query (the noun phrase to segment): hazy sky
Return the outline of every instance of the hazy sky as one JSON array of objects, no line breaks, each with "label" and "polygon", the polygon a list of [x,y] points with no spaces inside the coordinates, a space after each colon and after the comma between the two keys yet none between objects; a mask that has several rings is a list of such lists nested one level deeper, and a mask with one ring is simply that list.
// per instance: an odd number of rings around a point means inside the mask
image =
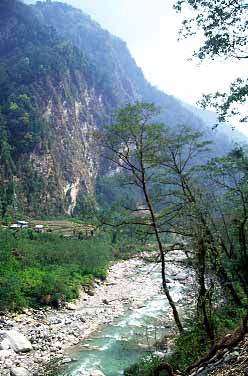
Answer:
[{"label": "hazy sky", "polygon": [[236,62],[231,63],[226,61],[217,62],[211,61],[205,61],[200,66],[197,60],[188,61],[199,42],[199,37],[178,42],[178,31],[181,24],[182,16],[176,13],[172,7],[176,0],[61,0],[82,9],[106,29],[125,40],[131,53],[149,81],[167,93],[172,94],[191,104],[195,104],[202,94],[219,90],[224,90],[228,88],[228,84],[238,76],[246,73],[245,62]]}]

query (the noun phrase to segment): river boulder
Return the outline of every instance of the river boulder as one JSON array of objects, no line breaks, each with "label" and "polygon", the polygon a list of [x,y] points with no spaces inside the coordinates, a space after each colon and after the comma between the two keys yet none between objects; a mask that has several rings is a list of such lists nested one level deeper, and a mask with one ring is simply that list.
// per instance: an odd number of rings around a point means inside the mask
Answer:
[{"label": "river boulder", "polygon": [[20,367],[13,367],[10,372],[10,376],[29,376],[30,374],[27,370],[26,368]]},{"label": "river boulder", "polygon": [[28,339],[21,333],[15,330],[4,331],[5,341],[7,341],[9,344],[11,349],[12,349],[17,353],[23,353],[28,352],[32,350],[32,345]]},{"label": "river boulder", "polygon": [[66,308],[71,311],[76,311],[78,307],[77,306],[76,304],[72,303],[66,303]]},{"label": "river boulder", "polygon": [[104,373],[99,370],[95,370],[91,372],[90,376],[106,376],[103,374]]}]

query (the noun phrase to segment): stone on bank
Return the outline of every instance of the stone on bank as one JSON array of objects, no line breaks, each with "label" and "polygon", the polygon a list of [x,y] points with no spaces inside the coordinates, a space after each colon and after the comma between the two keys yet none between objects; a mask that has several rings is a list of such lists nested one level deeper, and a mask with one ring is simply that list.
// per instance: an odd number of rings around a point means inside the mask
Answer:
[{"label": "stone on bank", "polygon": [[6,344],[9,343],[10,348],[14,350],[17,353],[24,353],[28,352],[32,350],[32,345],[28,339],[21,333],[15,330],[8,330],[10,331],[5,331],[3,332],[5,345]]},{"label": "stone on bank", "polygon": [[96,371],[92,371],[90,375],[91,376],[106,376],[99,370],[94,370]]},{"label": "stone on bank", "polygon": [[28,376],[30,375],[28,371],[25,368],[21,367],[14,367],[11,369],[10,376]]}]

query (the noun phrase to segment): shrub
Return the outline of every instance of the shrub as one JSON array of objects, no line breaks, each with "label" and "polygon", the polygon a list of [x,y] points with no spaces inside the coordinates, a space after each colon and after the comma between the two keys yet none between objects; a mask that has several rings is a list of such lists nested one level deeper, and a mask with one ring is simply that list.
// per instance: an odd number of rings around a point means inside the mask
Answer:
[{"label": "shrub", "polygon": [[157,355],[151,353],[151,354],[146,355],[139,363],[132,366],[124,372],[124,376],[153,376],[154,374],[153,369],[157,368],[161,361],[161,357],[160,359]]},{"label": "shrub", "polygon": [[91,274],[86,274],[88,275],[84,275],[82,278],[82,285],[85,286],[90,286],[92,285],[94,280],[94,276]]},{"label": "shrub", "polygon": [[173,354],[169,357],[168,362],[177,369],[182,371],[188,366],[194,362],[205,352],[210,348],[210,344],[206,338],[206,334],[202,326],[196,325],[195,326],[193,322],[189,330],[186,331],[181,335],[177,337],[175,343],[175,347],[173,351]]},{"label": "shrub", "polygon": [[0,230],[0,309],[16,310],[26,305],[35,306],[42,304],[57,305],[59,301],[75,299],[79,296],[79,290],[81,285],[92,285],[95,277],[105,279],[107,275],[107,269],[111,256],[111,246],[107,241],[98,239],[81,240],[66,238],[51,233],[37,234],[33,234],[29,230],[13,233],[7,230]]},{"label": "shrub", "polygon": [[74,293],[73,295],[73,291],[68,284],[68,278],[65,278],[65,275],[58,270],[53,271],[49,271],[44,273],[40,284],[36,286],[33,292],[33,297],[39,302],[37,303],[58,306],[59,302],[68,299],[72,299],[78,297],[78,294]]},{"label": "shrub", "polygon": [[13,272],[9,272],[0,276],[0,311],[11,310],[12,310],[16,311],[24,307],[28,304],[27,300],[22,290],[22,282],[18,275],[14,274]]}]

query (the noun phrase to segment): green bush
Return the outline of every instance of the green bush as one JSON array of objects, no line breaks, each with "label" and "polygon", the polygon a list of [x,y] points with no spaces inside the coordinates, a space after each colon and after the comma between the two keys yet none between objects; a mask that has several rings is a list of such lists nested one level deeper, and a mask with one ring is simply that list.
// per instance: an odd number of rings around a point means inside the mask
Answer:
[{"label": "green bush", "polygon": [[240,324],[241,320],[246,314],[246,309],[244,308],[239,308],[229,303],[230,304],[226,303],[228,304],[221,306],[217,309],[214,311],[213,318],[213,322],[216,334],[217,337],[221,337],[226,334],[231,332],[232,331]]},{"label": "green bush", "polygon": [[6,309],[16,311],[28,305],[28,302],[22,290],[22,282],[18,275],[12,272],[8,271],[0,276],[0,311],[5,311]]},{"label": "green bush", "polygon": [[106,268],[104,268],[98,267],[100,268],[96,268],[94,271],[94,276],[103,280],[105,280],[107,277],[107,273],[108,275]]},{"label": "green bush", "polygon": [[78,288],[75,286],[70,286],[68,276],[66,277],[63,272],[56,270],[51,271],[44,273],[41,283],[34,289],[33,294],[34,299],[36,299],[38,304],[44,304],[57,305],[59,301],[63,300],[67,300],[73,299],[78,297]]},{"label": "green bush", "polygon": [[17,310],[25,306],[36,306],[40,304],[56,305],[59,301],[75,299],[79,296],[79,290],[81,285],[92,285],[95,277],[105,279],[107,275],[107,270],[111,256],[111,245],[107,241],[93,238],[88,240],[81,240],[66,238],[51,233],[35,234],[28,230],[15,233],[7,230],[0,230],[0,310]]},{"label": "green bush", "polygon": [[92,285],[94,281],[94,276],[91,274],[87,274],[89,275],[84,275],[82,278],[82,285],[85,286],[92,286]]},{"label": "green bush", "polygon": [[183,334],[177,337],[175,343],[175,347],[172,354],[168,360],[169,363],[177,369],[182,371],[188,366],[194,362],[205,352],[210,348],[210,344],[207,339],[205,331],[198,325],[194,325],[192,322],[192,327]]},{"label": "green bush", "polygon": [[161,361],[162,360],[158,356],[151,353],[151,354],[146,355],[139,363],[132,366],[124,372],[124,376],[153,376],[154,374],[154,369],[157,368]]}]

